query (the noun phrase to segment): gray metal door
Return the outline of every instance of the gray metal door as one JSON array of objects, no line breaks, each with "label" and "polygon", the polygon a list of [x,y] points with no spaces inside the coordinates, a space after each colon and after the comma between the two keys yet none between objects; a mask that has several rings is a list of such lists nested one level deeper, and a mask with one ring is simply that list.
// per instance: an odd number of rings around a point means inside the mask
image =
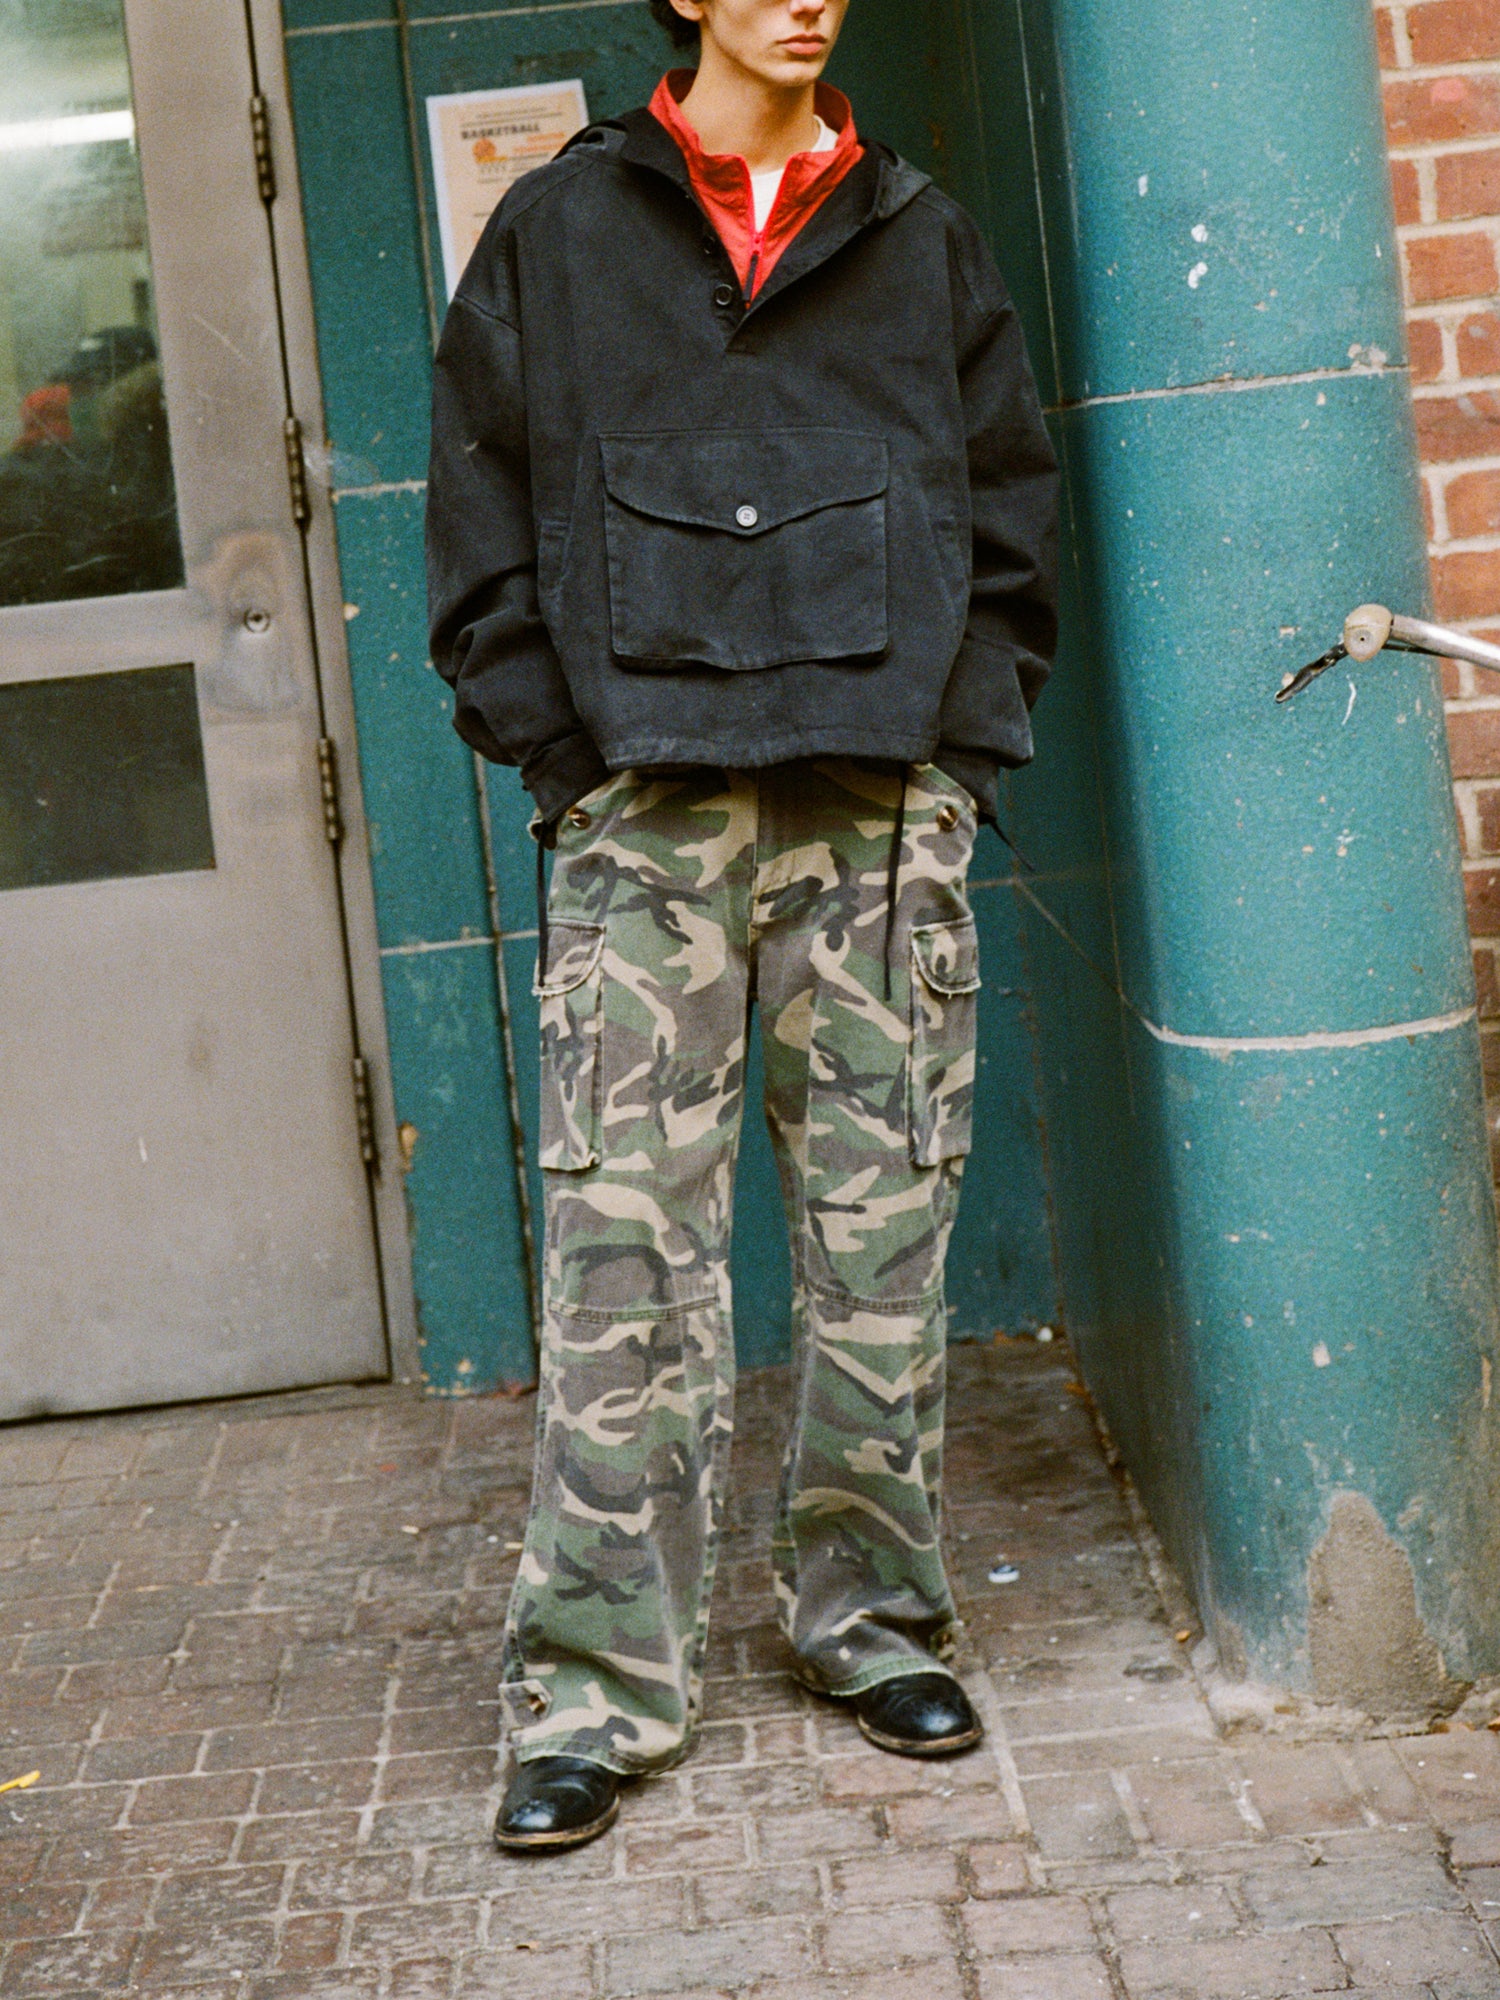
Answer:
[{"label": "gray metal door", "polygon": [[273,244],[250,126],[256,83],[241,0],[31,0],[28,0],[0,0],[0,425],[0,634],[0,1415],[121,1406],[381,1375],[388,1369],[358,1061],[336,847],[325,806],[328,727],[311,615],[305,510],[289,487],[285,429],[290,405]]}]

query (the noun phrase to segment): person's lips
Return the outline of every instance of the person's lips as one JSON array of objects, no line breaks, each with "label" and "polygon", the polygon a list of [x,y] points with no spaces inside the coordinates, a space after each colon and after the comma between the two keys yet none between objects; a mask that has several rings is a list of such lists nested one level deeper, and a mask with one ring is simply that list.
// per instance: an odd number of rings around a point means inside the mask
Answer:
[{"label": "person's lips", "polygon": [[826,38],[817,36],[798,36],[784,39],[780,45],[791,55],[805,57],[821,55],[827,47]]}]

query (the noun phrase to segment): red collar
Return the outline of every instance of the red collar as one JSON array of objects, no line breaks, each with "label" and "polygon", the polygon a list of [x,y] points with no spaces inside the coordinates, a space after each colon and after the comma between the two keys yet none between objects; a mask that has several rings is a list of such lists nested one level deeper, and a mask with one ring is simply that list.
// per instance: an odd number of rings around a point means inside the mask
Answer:
[{"label": "red collar", "polygon": [[863,151],[848,98],[829,85],[818,84],[814,106],[825,124],[839,135],[833,151],[796,153],[788,163],[776,202],[763,234],[757,237],[749,166],[741,156],[708,154],[680,106],[695,77],[691,70],[677,70],[662,78],[649,107],[681,149],[696,195],[717,230],[745,290],[758,292],[791,242],[860,159]]}]

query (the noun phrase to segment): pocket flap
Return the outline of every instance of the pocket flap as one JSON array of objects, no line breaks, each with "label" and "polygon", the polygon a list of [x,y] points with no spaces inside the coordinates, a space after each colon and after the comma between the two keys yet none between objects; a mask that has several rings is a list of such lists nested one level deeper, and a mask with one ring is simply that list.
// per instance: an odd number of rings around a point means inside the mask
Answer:
[{"label": "pocket flap", "polygon": [[578,987],[594,973],[602,955],[605,933],[605,925],[553,919],[548,924],[548,961],[546,967],[538,967],[538,976],[533,991],[539,998],[564,994]]},{"label": "pocket flap", "polygon": [[940,995],[957,995],[975,992],[981,985],[976,921],[970,917],[950,923],[936,923],[913,928],[912,947],[915,966],[926,985]]},{"label": "pocket flap", "polygon": [[605,485],[614,500],[636,512],[684,525],[713,529],[748,539],[825,508],[873,500],[886,492],[889,482],[889,452],[883,437],[825,429],[618,434],[599,438]]}]

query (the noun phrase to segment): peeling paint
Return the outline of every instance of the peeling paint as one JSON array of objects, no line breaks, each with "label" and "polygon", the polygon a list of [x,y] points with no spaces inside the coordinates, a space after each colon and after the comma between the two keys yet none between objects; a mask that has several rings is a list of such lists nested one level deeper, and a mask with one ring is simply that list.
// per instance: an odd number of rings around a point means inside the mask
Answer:
[{"label": "peeling paint", "polygon": [[1344,1490],[1333,1497],[1327,1531],[1315,1548],[1308,1564],[1308,1634],[1315,1691],[1322,1699],[1338,1701],[1383,1720],[1448,1712],[1461,1702],[1468,1684],[1449,1679],[1438,1646],[1419,1619],[1411,1560],[1390,1534],[1367,1496]]}]

